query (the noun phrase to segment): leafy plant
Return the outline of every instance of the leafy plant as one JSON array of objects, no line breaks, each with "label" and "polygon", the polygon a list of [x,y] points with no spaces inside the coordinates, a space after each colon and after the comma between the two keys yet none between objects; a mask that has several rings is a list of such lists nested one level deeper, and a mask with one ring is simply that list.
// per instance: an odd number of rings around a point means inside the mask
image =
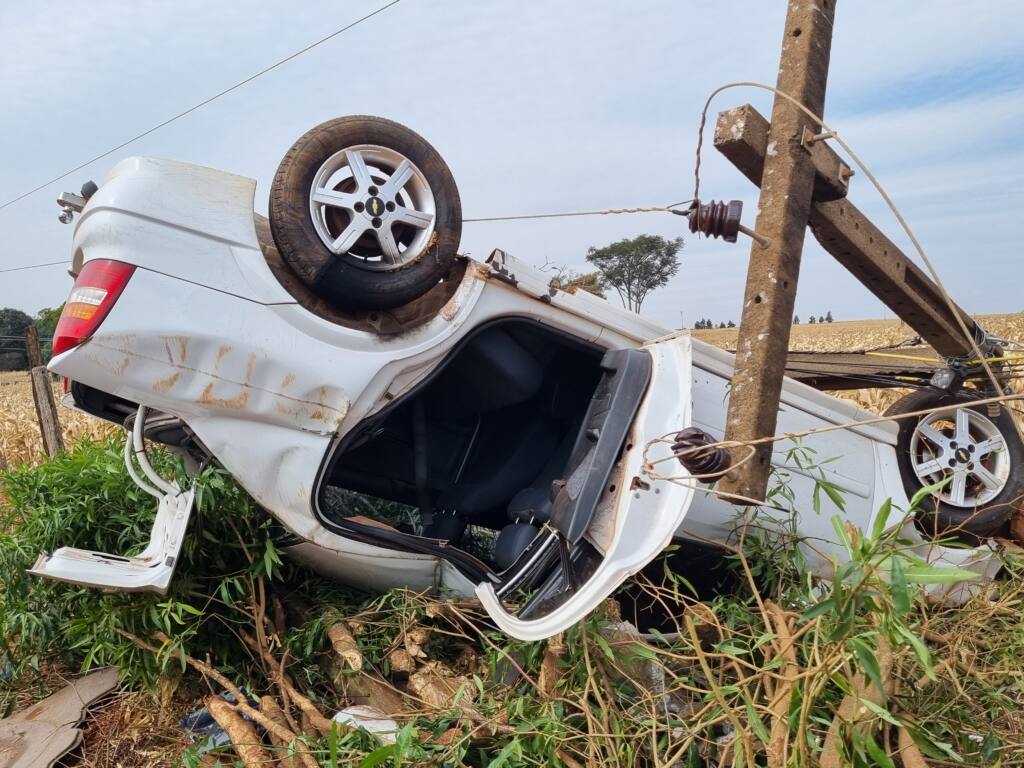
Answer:
[{"label": "leafy plant", "polygon": [[[282,668],[302,694],[328,713],[344,705],[370,673],[407,703],[393,745],[362,730],[335,728],[299,739],[308,756],[325,766],[614,766],[897,766],[911,748],[937,763],[995,766],[1016,747],[1024,689],[1015,671],[1024,652],[1019,561],[1006,560],[1013,577],[993,586],[994,593],[952,610],[925,601],[925,588],[974,576],[968,571],[931,567],[906,534],[910,511],[883,504],[868,531],[854,530],[838,514],[831,519],[847,558],[826,581],[810,573],[793,517],[813,501],[797,497],[785,468],[778,469],[767,508],[739,512],[736,540],[725,555],[734,586],[727,592],[701,596],[687,577],[685,552],[671,550],[623,593],[564,634],[538,644],[511,640],[485,621],[478,605],[399,590],[365,597],[303,571],[282,556],[278,527],[222,472],[207,469],[198,480],[198,512],[169,595],[111,594],[36,579],[23,573],[40,552],[64,544],[128,553],[144,543],[155,506],[124,474],[118,442],[88,443],[39,467],[18,469],[3,475],[3,516],[0,527],[0,637],[15,680],[0,684],[0,713],[12,707],[5,691],[54,660],[75,668],[117,663],[130,683],[143,686],[182,675],[188,657],[208,659],[223,675],[257,694],[277,694]],[[447,700],[426,702],[410,679],[437,664],[456,673],[458,691]],[[366,661],[363,671],[338,666],[329,631],[341,621]],[[281,667],[256,658],[243,638],[264,628]],[[822,465],[806,447],[796,445],[787,462],[814,476]],[[158,471],[185,480],[173,455],[154,453]],[[416,635],[415,673],[392,662]],[[185,765],[201,764],[194,748],[182,757]],[[824,489],[821,504],[842,504]],[[142,649],[131,637],[153,644],[158,653]],[[199,682],[190,663],[184,681]],[[285,757],[286,747],[268,747],[274,756]]]},{"label": "leafy plant", "polygon": [[[35,657],[60,657],[68,666],[84,668],[115,663],[130,681],[151,684],[159,670],[158,660],[126,639],[120,631],[147,638],[160,631],[177,647],[222,658],[231,666],[245,671],[247,661],[224,628],[233,622],[256,581],[276,582],[295,576],[296,570],[281,559],[274,543],[274,524],[221,470],[207,469],[197,481],[196,519],[184,547],[169,595],[112,593],[45,580],[25,573],[39,555],[63,545],[126,554],[138,552],[146,543],[155,512],[155,500],[136,487],[124,471],[119,439],[84,444],[37,467],[23,467],[3,474],[4,501],[0,526],[0,632],[11,656],[22,664]],[[182,484],[188,481],[170,453],[152,452],[158,473],[177,473]]]}]

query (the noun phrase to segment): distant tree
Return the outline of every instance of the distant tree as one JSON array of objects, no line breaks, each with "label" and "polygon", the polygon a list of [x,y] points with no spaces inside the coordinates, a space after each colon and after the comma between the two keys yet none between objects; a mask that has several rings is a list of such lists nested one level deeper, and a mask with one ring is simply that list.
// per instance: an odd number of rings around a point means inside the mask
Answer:
[{"label": "distant tree", "polygon": [[729,322],[728,320],[727,326],[728,328],[732,328],[736,327],[736,323],[730,320]]},{"label": "distant tree", "polygon": [[829,310],[825,317],[825,322],[830,323],[834,322],[832,314]]},{"label": "distant tree", "polygon": [[818,321],[818,323],[823,323],[825,322],[825,318],[823,316],[819,316]]},{"label": "distant tree", "polygon": [[812,315],[809,320],[810,325],[811,324],[815,324],[816,322],[816,320],[814,316]]},{"label": "distant tree", "polygon": [[63,305],[56,307],[43,309],[38,312],[34,321],[40,340],[44,360],[49,360],[52,350],[52,339],[61,313],[63,309]]},{"label": "distant tree", "polygon": [[680,265],[677,254],[683,245],[683,238],[668,240],[660,236],[641,235],[634,238],[620,240],[601,248],[591,247],[586,254],[587,261],[594,265],[601,274],[605,283],[616,290],[623,304],[627,309],[638,312],[647,295],[655,289],[664,286],[678,271]]},{"label": "distant tree", "polygon": [[800,324],[800,319],[798,315],[794,315],[793,322],[794,326],[796,324]]},{"label": "distant tree", "polygon": [[27,368],[27,357],[24,344],[24,336],[26,328],[33,323],[32,318],[23,311],[11,308],[1,308],[0,313],[0,370],[21,370]]},{"label": "distant tree", "polygon": [[723,329],[724,329],[727,327],[725,322],[720,322],[718,328]]},{"label": "distant tree", "polygon": [[559,270],[549,283],[553,287],[571,293],[582,290],[605,299],[605,285],[601,274],[597,272],[579,273],[570,269]]}]

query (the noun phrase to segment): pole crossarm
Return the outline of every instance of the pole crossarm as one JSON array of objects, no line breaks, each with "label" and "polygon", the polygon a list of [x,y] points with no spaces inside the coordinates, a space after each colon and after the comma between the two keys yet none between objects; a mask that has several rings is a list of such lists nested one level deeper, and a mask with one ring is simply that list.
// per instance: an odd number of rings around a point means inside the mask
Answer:
[{"label": "pole crossarm", "polygon": [[[825,141],[816,141],[807,148],[815,170],[813,198],[808,223],[812,232],[822,247],[943,357],[956,357],[972,354],[971,344],[965,337],[935,282],[854,205],[845,198],[851,171]],[[769,121],[751,106],[746,105],[719,113],[714,136],[715,147],[753,183],[760,187],[769,143]],[[985,333],[963,309],[956,307],[978,343],[984,343]]]}]

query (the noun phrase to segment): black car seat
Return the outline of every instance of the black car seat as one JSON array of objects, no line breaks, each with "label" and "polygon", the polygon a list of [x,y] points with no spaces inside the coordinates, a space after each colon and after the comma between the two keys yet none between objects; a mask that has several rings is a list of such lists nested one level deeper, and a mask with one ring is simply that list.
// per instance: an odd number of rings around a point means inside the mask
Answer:
[{"label": "black car seat", "polygon": [[512,497],[507,508],[508,516],[511,522],[500,531],[495,544],[494,561],[500,571],[510,567],[526,549],[540,531],[540,526],[549,521],[554,493],[552,484],[563,472],[576,437],[575,425],[570,425],[543,468],[530,485],[523,488]]}]

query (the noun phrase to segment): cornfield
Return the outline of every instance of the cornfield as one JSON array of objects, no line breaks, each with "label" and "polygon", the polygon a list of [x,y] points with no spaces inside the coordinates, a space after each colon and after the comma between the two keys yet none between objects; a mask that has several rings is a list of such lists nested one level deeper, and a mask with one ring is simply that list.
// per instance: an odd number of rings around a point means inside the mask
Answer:
[{"label": "cornfield", "polygon": [[[28,374],[24,371],[0,372],[0,467],[40,461],[44,455]],[[68,408],[57,407],[66,445],[71,445],[74,441],[83,437],[98,438],[109,432],[110,427],[106,423],[85,414]],[[58,403],[63,394],[60,383],[54,382],[54,395]]]},{"label": "cornfield", "polygon": [[[910,327],[898,320],[858,320],[832,323],[801,324],[793,326],[790,342],[790,351],[813,352],[858,352],[909,341],[917,335]],[[910,390],[865,388],[831,393],[838,397],[851,400],[867,410],[882,413]],[[1003,315],[979,315],[976,319],[990,333],[1009,341],[1024,343],[1024,313]],[[695,331],[694,336],[709,343],[728,349],[735,348],[738,328]],[[1024,393],[1024,381],[1015,378],[1010,385],[1015,392]]]}]

